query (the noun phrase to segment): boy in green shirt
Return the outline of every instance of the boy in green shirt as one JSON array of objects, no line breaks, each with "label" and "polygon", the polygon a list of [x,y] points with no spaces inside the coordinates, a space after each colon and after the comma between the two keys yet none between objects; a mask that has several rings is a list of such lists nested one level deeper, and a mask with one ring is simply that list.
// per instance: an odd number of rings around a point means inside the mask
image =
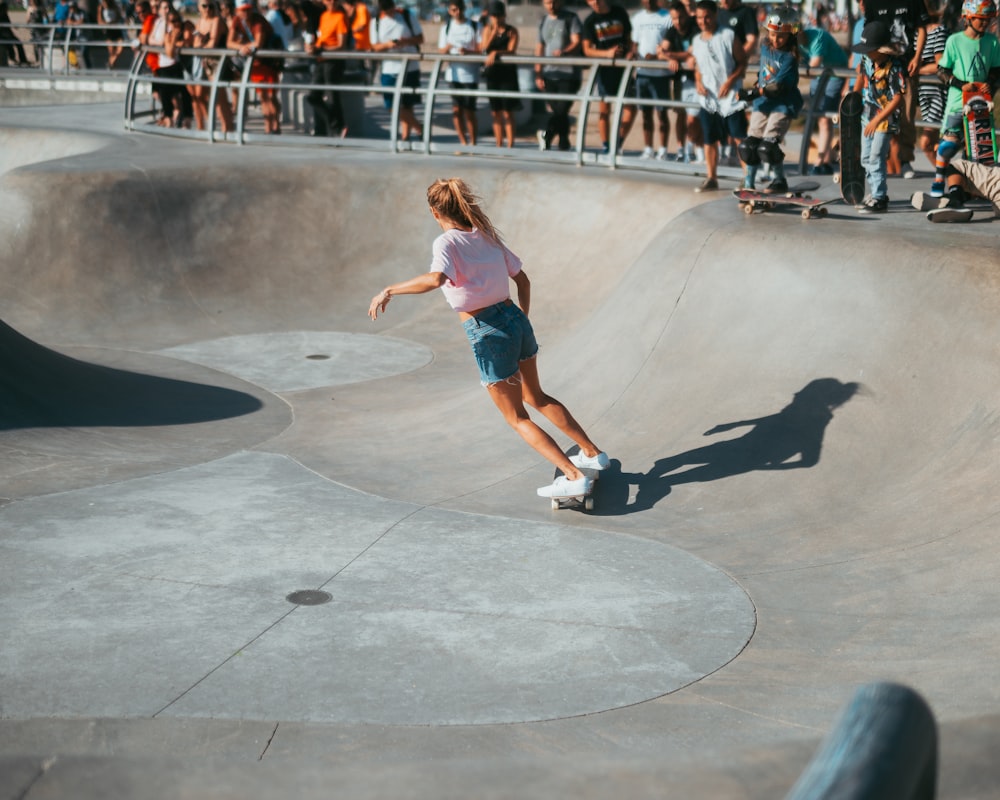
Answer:
[{"label": "boy in green shirt", "polygon": [[[935,163],[935,176],[930,193],[932,197],[944,197],[948,163],[961,148],[964,140],[964,112],[963,89],[971,83],[988,83],[993,91],[1000,82],[1000,41],[988,29],[997,12],[993,0],[965,0],[963,4],[963,16],[968,22],[966,29],[949,37],[938,70],[942,79],[949,87],[943,123]],[[959,175],[949,179],[949,205],[960,206],[962,201]]]}]

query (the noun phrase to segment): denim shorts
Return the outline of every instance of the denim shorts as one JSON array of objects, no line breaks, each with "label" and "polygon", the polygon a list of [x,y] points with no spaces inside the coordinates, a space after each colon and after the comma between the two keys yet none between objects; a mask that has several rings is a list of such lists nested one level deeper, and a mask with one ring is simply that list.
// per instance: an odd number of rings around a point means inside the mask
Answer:
[{"label": "denim shorts", "polygon": [[[414,89],[419,88],[420,84],[420,72],[416,70],[412,70],[405,73],[402,86]],[[401,108],[411,108],[415,107],[419,100],[419,96],[414,94],[405,93],[401,94],[400,101]],[[380,76],[380,82],[383,87],[395,87],[397,82],[397,75],[393,74],[387,75],[383,73]],[[383,93],[383,100],[384,107],[389,110],[392,106],[393,98],[393,93]]]},{"label": "denim shorts", "polygon": [[463,326],[480,370],[481,382],[485,386],[504,381],[518,373],[520,363],[537,355],[538,347],[530,321],[516,304],[499,303],[484,309],[477,317],[464,320]]}]

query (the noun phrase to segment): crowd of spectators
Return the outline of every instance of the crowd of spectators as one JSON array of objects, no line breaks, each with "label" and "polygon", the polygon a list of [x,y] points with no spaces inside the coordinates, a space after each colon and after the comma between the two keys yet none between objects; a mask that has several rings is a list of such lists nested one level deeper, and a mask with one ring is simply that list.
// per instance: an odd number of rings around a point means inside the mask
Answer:
[{"label": "crowd of spectators", "polygon": [[[508,95],[522,90],[518,66],[504,60],[521,49],[547,59],[613,58],[617,63],[601,65],[596,76],[598,140],[589,144],[607,154],[614,140],[621,149],[635,121],[642,121],[642,158],[687,161],[705,160],[705,75],[695,56],[705,35],[694,0],[640,0],[641,8],[631,14],[615,0],[587,0],[588,11],[581,13],[566,8],[563,0],[543,0],[528,40],[508,19],[504,2],[492,0],[481,15],[468,15],[464,0],[451,0],[436,42],[426,42],[418,15],[390,0],[380,0],[370,9],[363,0],[198,0],[195,20],[166,0],[152,7],[148,0],[99,0],[96,26],[74,33],[71,27],[90,22],[77,0],[58,0],[50,15],[42,0],[30,0],[28,23],[55,25],[57,37],[68,34],[76,44],[68,54],[70,65],[86,70],[91,60],[85,40],[102,40],[108,67],[127,66],[138,45],[151,45],[159,51],[144,53],[145,67],[152,75],[161,125],[204,129],[214,112],[222,132],[233,131],[237,90],[216,92],[214,109],[209,109],[208,81],[238,79],[246,61],[267,134],[280,134],[283,118],[282,100],[296,83],[329,87],[355,82],[418,89],[422,75],[419,59],[367,59],[365,53],[417,54],[422,50],[465,57],[449,64],[444,76],[452,90],[452,120],[460,144],[479,143],[477,107],[484,101],[468,94],[486,88],[495,145],[513,147],[522,99]],[[877,0],[860,0],[858,26],[844,35],[845,22],[818,5],[798,34],[797,58],[810,80],[810,95],[822,90],[812,173],[831,174],[837,159],[830,116],[854,82],[839,75],[821,85],[816,78],[825,67],[843,70],[867,15],[887,22],[900,41],[912,87],[893,144],[900,173],[912,177],[918,101],[923,121],[939,123],[944,91],[934,73],[948,35],[960,27],[958,0],[943,0],[931,15],[922,0],[893,3]],[[733,0],[720,0],[712,16],[720,32],[728,30],[738,75],[721,75],[725,95],[739,90],[759,57],[759,39],[767,9]],[[332,87],[305,91],[309,134],[340,137],[351,135],[342,92]],[[570,149],[573,100],[552,98],[537,136],[539,148]],[[553,61],[533,67],[535,90],[547,95],[578,93],[584,73],[577,63],[563,67]],[[31,64],[29,49],[12,31],[5,0],[0,0],[0,63]],[[403,91],[399,112],[399,140],[404,144],[423,133],[418,115],[419,93]],[[739,126],[712,132],[709,157],[736,167]],[[604,98],[617,96],[627,60],[641,61],[629,79],[618,129],[611,132],[611,106]],[[937,145],[935,128],[925,126],[918,145],[931,161]],[[680,101],[689,106],[665,108],[629,100]],[[357,52],[357,59],[321,58],[326,53]],[[228,57],[199,55],[200,49],[233,51]],[[261,52],[285,51],[283,58],[257,55]],[[31,31],[37,60],[41,37]],[[387,90],[383,95],[387,109],[395,98]]]}]

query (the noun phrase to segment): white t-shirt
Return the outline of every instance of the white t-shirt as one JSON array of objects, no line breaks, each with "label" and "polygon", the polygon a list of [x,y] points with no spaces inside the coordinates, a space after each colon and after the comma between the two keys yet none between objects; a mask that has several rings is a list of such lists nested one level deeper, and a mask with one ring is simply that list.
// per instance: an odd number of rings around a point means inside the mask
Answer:
[{"label": "white t-shirt", "polygon": [[[373,44],[391,41],[402,38],[408,38],[423,34],[419,21],[414,13],[410,12],[409,17],[412,28],[407,25],[401,12],[397,12],[390,16],[384,16],[380,14],[372,19],[370,25],[370,37]],[[403,62],[399,61],[386,60],[380,62],[382,74],[387,75],[398,75],[402,68]],[[408,45],[397,48],[395,52],[414,53],[419,53],[419,48],[414,45]],[[407,62],[407,72],[419,71],[419,60],[411,60]]]},{"label": "white t-shirt", "polygon": [[[442,49],[448,47],[448,52],[454,54],[460,53],[460,49],[472,50],[476,49],[478,39],[477,30],[473,22],[467,19],[463,23],[451,19],[440,31],[438,47]],[[479,65],[471,63],[455,63],[449,65],[445,79],[453,82],[473,84],[479,81]]]},{"label": "white t-shirt", "polygon": [[442,273],[449,279],[440,287],[450,306],[457,311],[472,311],[505,301],[510,297],[509,279],[521,272],[522,261],[506,247],[493,242],[476,229],[469,232],[451,228],[436,238],[432,247],[432,261],[429,271]]},{"label": "white t-shirt", "polygon": [[699,100],[703,108],[710,113],[718,113],[725,118],[746,107],[746,103],[738,99],[736,82],[728,95],[720,98],[717,91],[735,69],[736,63],[732,51],[735,34],[731,28],[719,28],[710,39],[706,39],[700,34],[693,39],[691,47],[703,85],[707,91],[707,95],[699,95]]},{"label": "white t-shirt", "polygon": [[[637,57],[641,62],[648,55],[655,55],[660,44],[663,40],[666,32],[673,24],[669,13],[654,12],[643,9],[634,15],[631,20],[633,41],[636,43]],[[669,73],[665,70],[644,69],[640,67],[636,71],[637,75],[666,77]]]}]

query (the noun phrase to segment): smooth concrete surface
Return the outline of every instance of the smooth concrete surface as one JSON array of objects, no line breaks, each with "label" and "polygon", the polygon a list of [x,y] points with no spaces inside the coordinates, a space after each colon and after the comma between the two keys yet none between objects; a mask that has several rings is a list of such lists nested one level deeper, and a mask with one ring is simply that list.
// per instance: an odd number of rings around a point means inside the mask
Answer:
[{"label": "smooth concrete surface", "polygon": [[[914,182],[892,181],[892,213],[868,219],[837,203],[823,221],[779,213],[745,217],[729,197],[694,195],[697,180],[456,159],[211,146],[119,134],[114,107],[6,110],[0,201],[0,360],[0,797],[777,797],[788,791],[857,684],[886,678],[911,685],[929,701],[941,727],[941,797],[996,797],[1000,699],[992,668],[998,656],[997,501],[1000,292],[993,215],[984,207],[969,226],[931,226],[905,203]],[[553,512],[534,493],[552,471],[508,429],[481,389],[461,330],[439,295],[397,298],[377,324],[364,314],[373,293],[424,268],[436,228],[423,200],[426,184],[444,174],[463,174],[476,188],[530,274],[544,385],[565,401],[615,461],[599,483],[595,513]],[[304,588],[329,593],[327,604],[295,606],[285,596]]]}]

